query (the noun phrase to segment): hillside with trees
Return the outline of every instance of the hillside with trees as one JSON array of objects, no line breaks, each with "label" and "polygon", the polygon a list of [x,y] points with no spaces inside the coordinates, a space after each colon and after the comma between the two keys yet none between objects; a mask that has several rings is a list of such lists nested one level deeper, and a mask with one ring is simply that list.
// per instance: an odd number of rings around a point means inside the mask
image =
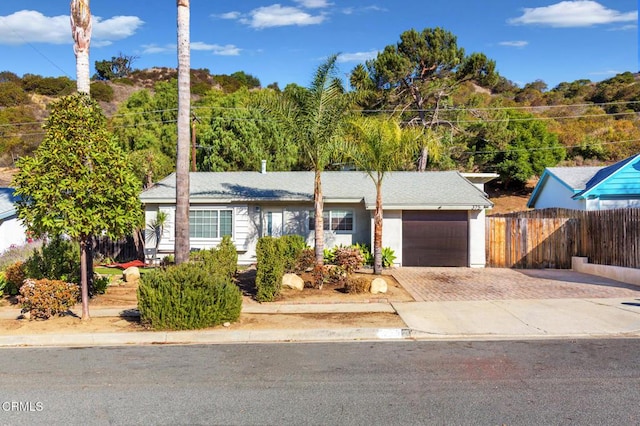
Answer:
[{"label": "hillside with trees", "polygon": [[[374,58],[353,68],[348,77],[351,112],[356,115],[392,118],[405,127],[414,127],[422,132],[421,145],[398,163],[406,170],[457,170],[469,172],[497,172],[501,176],[496,185],[513,190],[521,189],[548,166],[609,164],[640,152],[640,75],[626,72],[600,82],[583,79],[559,84],[550,90],[544,81],[534,81],[519,87],[497,72],[498,65],[481,53],[466,53],[452,33],[440,28],[428,28],[421,31],[410,30],[401,34],[398,41],[387,46]],[[283,121],[260,106],[262,100],[267,95],[284,104],[309,89],[291,84],[281,90],[275,82],[264,88],[258,78],[240,71],[229,75],[216,75],[205,69],[191,70],[192,128],[195,132],[196,170],[206,171],[259,170],[261,160],[266,159],[270,170],[310,170],[312,165],[300,142],[285,129]],[[147,186],[172,172],[175,166],[177,130],[177,70],[167,68],[133,69],[134,57],[122,54],[109,60],[97,60],[91,86],[91,96],[99,102],[109,119],[108,126],[121,148],[127,152],[140,180]],[[20,76],[4,70],[0,75],[0,166],[11,167],[19,157],[31,155],[43,139],[42,123],[49,114],[48,105],[57,98],[75,92],[75,82],[67,77],[48,77],[31,74]],[[348,161],[337,152],[327,161],[326,169],[341,169]]]}]

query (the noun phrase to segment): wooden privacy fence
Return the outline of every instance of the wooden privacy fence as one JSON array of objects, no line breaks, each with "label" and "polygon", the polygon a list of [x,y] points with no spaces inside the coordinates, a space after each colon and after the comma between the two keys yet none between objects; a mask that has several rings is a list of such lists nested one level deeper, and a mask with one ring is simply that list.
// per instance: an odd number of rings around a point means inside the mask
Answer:
[{"label": "wooden privacy fence", "polygon": [[487,266],[494,267],[525,268],[550,268],[571,269],[571,256],[588,257],[590,263],[636,268],[640,268],[640,209],[623,209],[596,211],[581,211],[562,209],[543,209],[502,215],[488,216],[486,220],[486,236]]},{"label": "wooden privacy fence", "polygon": [[137,259],[142,260],[144,259],[143,241],[141,231],[136,231],[133,236],[129,236],[120,240],[113,241],[105,237],[94,238],[93,245],[93,253],[94,257],[108,258],[118,262],[124,262]]}]

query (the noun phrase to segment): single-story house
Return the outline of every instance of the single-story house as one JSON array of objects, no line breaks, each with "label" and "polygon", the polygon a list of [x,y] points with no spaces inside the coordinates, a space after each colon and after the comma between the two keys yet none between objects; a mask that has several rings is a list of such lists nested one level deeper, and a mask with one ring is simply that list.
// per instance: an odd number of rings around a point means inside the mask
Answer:
[{"label": "single-story house", "polygon": [[26,243],[26,229],[17,217],[17,213],[14,204],[17,200],[14,194],[14,188],[0,187],[0,253],[15,245],[19,246]]},{"label": "single-story house", "polygon": [[[456,171],[437,172],[390,172],[383,179],[383,246],[394,249],[397,264],[408,266],[452,266],[485,267],[485,209],[493,207],[485,193]],[[255,248],[258,237],[270,235],[297,234],[304,236],[311,247],[314,243],[313,196],[314,172],[265,172],[191,172],[190,177],[190,249],[205,249],[217,246],[223,236],[230,235],[239,253],[239,263],[247,264],[255,261]],[[371,246],[373,241],[373,217],[375,206],[375,184],[365,172],[328,171],[322,173],[322,187],[324,199],[325,247],[363,243]],[[171,174],[141,194],[147,225],[153,221],[158,211],[167,212],[167,222],[158,246],[158,257],[173,253],[175,238],[175,174]],[[154,248],[156,242],[147,240],[147,247]]]},{"label": "single-story house", "polygon": [[527,204],[528,208],[564,208],[578,210],[603,210],[619,208],[640,208],[640,153],[606,167],[554,167],[545,169]]}]

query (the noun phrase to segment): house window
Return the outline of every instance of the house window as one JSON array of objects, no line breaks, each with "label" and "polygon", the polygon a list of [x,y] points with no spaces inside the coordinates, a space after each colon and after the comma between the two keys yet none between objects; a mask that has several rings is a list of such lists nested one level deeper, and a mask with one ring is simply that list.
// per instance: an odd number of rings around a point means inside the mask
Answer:
[{"label": "house window", "polygon": [[232,235],[232,210],[191,210],[189,213],[189,233],[191,238],[215,239],[220,238],[226,235]]},{"label": "house window", "polygon": [[[353,211],[349,210],[323,210],[323,229],[326,230],[350,232],[353,232],[354,228],[354,220]],[[312,210],[309,214],[309,221],[308,225],[310,231],[315,229],[315,214]]]}]

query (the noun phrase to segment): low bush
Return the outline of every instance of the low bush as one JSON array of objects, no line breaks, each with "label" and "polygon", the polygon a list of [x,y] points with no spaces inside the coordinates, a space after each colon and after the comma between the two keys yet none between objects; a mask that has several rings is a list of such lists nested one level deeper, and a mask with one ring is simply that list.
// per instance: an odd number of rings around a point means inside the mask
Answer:
[{"label": "low bush", "polygon": [[113,101],[114,97],[114,90],[111,86],[104,82],[97,81],[90,83],[90,90],[92,98],[98,101],[109,102]]},{"label": "low bush", "polygon": [[389,247],[383,247],[382,250],[382,266],[386,268],[388,268],[392,267],[396,258],[395,252]]},{"label": "low bush", "polygon": [[351,247],[338,247],[334,252],[334,263],[338,266],[348,274],[351,274],[363,266],[363,257],[361,252],[359,248]]},{"label": "low bush", "polygon": [[237,270],[238,256],[237,251],[234,244],[229,236],[225,236],[217,247],[212,249],[195,251],[190,253],[190,260],[202,264],[210,273],[219,274],[225,277],[232,278],[236,275]]},{"label": "low bush", "polygon": [[356,248],[361,252],[363,259],[363,264],[368,266],[372,266],[374,262],[374,259],[373,254],[369,246],[365,244],[355,243],[352,247]]},{"label": "low bush", "polygon": [[370,282],[366,278],[362,277],[355,276],[351,276],[346,279],[346,281],[344,286],[344,290],[348,293],[364,293],[369,292],[370,288]]},{"label": "low bush", "polygon": [[310,269],[314,267],[316,259],[315,258],[315,252],[313,248],[306,248],[300,252],[296,266],[296,272],[302,272]]},{"label": "low bush", "polygon": [[104,294],[110,282],[109,276],[103,276],[96,273],[92,282],[92,286],[91,293],[94,294]]},{"label": "low bush", "polygon": [[242,302],[242,296],[240,290],[230,279],[219,274],[212,274],[200,265],[191,263],[185,263],[178,266],[172,266],[164,270],[154,270],[142,276],[137,292],[141,323],[151,328],[161,330],[174,330],[197,329],[215,326],[227,322],[234,322],[239,318]]},{"label": "low bush", "polygon": [[32,319],[47,319],[53,316],[65,313],[66,311],[77,303],[79,296],[79,287],[75,284],[57,280],[42,279],[38,280],[30,279],[26,279],[20,290],[20,294],[17,299],[22,308],[22,312],[29,312]]},{"label": "low bush", "polygon": [[58,280],[80,284],[80,248],[78,243],[58,238],[54,238],[46,244],[39,250],[35,250],[30,258],[25,261],[25,271],[28,278],[41,279],[46,278],[52,280]]},{"label": "low bush", "polygon": [[5,294],[13,295],[17,295],[27,276],[25,272],[25,264],[21,261],[17,261],[10,265],[5,268],[4,272],[6,283],[4,290]]},{"label": "low bush", "polygon": [[284,235],[279,238],[282,250],[282,254],[284,263],[284,269],[286,273],[296,272],[302,252],[307,248],[306,240],[301,235],[293,234],[288,235]]},{"label": "low bush", "polygon": [[257,290],[256,299],[261,302],[273,301],[280,293],[284,274],[284,262],[280,240],[269,236],[259,238],[256,249],[257,260],[256,275],[256,284]]}]

